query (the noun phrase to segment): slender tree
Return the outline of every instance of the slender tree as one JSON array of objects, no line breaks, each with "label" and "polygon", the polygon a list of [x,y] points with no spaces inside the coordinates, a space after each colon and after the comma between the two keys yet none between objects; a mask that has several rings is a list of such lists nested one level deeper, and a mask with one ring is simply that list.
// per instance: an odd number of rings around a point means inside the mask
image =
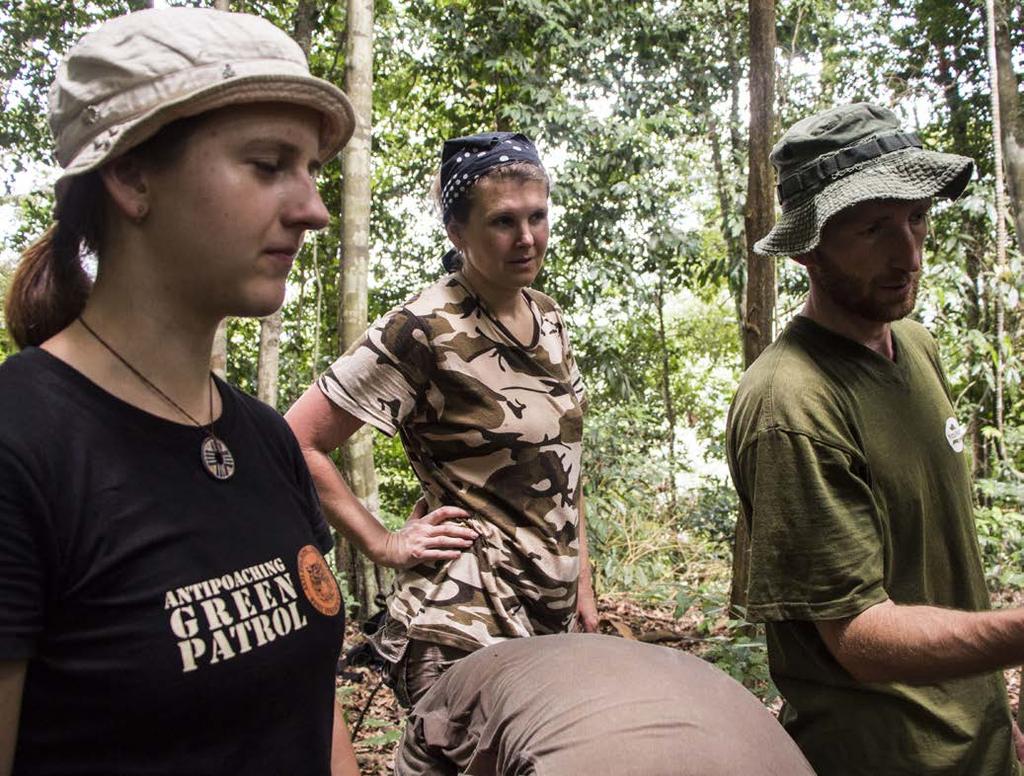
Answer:
[{"label": "slender tree", "polygon": [[999,111],[1001,149],[1005,167],[1006,185],[1009,196],[1009,204],[1014,216],[1018,250],[1024,251],[1024,123],[1022,119],[1018,80],[1013,67],[1013,49],[1010,34],[1010,19],[1006,0],[994,0],[989,7],[994,60],[993,93],[998,97],[994,102]]},{"label": "slender tree", "polygon": [[[260,336],[257,367],[257,398],[273,407],[277,406],[279,390],[280,343],[283,326],[283,307],[271,314],[260,319]],[[311,46],[313,31],[317,17],[317,0],[299,0],[294,11],[292,36],[308,58]]]},{"label": "slender tree", "polygon": [[[1002,127],[1002,81],[998,49],[998,13],[995,0],[987,0],[988,46],[991,85],[993,153],[994,151],[996,238],[996,253],[993,270],[993,299],[995,307],[994,387],[995,397],[995,422],[998,433],[997,444],[1000,459],[1005,463],[1008,459],[1005,446],[1004,400],[1005,364],[1004,340],[1005,316],[1002,286],[1006,273],[1007,230],[1006,225],[1006,195],[1004,185],[1004,160],[1003,147],[1008,134]],[[1010,141],[1015,142],[1011,131]],[[1005,159],[1008,168],[1010,159]],[[1013,87],[1016,93],[1015,77]]]},{"label": "slender tree", "polygon": [[270,315],[260,319],[260,335],[257,368],[257,397],[262,401],[273,407],[277,407],[280,348],[280,342],[283,325],[282,309],[279,309]]},{"label": "slender tree", "polygon": [[[338,327],[340,351],[344,352],[365,330],[368,320],[368,286],[370,207],[370,165],[371,147],[373,36],[373,0],[349,0],[347,17],[345,89],[352,102],[357,121],[353,137],[343,152],[342,231]],[[378,483],[374,466],[372,429],[365,425],[342,446],[341,465],[343,475],[356,496],[372,515],[379,514]],[[338,554],[339,566],[345,570],[353,598],[359,608],[359,616],[366,616],[383,583],[383,571],[359,554],[355,548],[339,537]]]},{"label": "slender tree", "polygon": [[748,187],[745,218],[745,230],[747,241],[747,283],[744,322],[744,365],[749,366],[772,340],[772,327],[775,298],[775,272],[774,259],[753,253],[753,244],[770,230],[774,223],[773,175],[769,159],[774,122],[775,44],[775,0],[749,0],[750,48],[750,115]]}]

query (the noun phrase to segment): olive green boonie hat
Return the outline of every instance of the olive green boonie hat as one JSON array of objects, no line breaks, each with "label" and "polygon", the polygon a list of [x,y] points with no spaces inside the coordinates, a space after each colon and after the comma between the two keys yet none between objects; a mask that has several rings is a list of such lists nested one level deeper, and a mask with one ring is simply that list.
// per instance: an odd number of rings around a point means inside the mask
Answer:
[{"label": "olive green boonie hat", "polygon": [[321,116],[319,159],[323,162],[335,156],[352,135],[355,115],[345,94],[334,85],[310,74],[304,53],[295,41],[267,20],[247,14],[181,7],[144,10],[114,18],[82,37],[61,62],[49,94],[49,121],[56,143],[56,158],[64,170],[56,186],[59,201],[72,177],[97,168],[143,142],[172,121],[230,105],[261,102],[294,104],[318,111]]},{"label": "olive green boonie hat", "polygon": [[881,199],[913,200],[937,197],[956,199],[966,187],[972,177],[974,164],[969,157],[924,150],[916,134],[901,131],[897,117],[889,109],[870,103],[855,103],[834,108],[799,121],[785,133],[772,150],[771,159],[778,175],[777,195],[783,212],[772,230],[754,245],[755,252],[763,255],[794,256],[809,252],[818,246],[823,225],[836,213],[863,201]]}]

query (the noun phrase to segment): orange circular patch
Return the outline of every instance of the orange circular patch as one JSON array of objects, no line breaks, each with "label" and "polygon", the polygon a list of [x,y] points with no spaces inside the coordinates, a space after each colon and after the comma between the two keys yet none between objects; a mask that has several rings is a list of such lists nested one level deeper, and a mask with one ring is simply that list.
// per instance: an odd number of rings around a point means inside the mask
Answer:
[{"label": "orange circular patch", "polygon": [[302,589],[309,601],[317,611],[326,616],[336,615],[340,609],[341,595],[336,582],[325,560],[319,550],[314,545],[306,545],[299,550],[297,565]]}]

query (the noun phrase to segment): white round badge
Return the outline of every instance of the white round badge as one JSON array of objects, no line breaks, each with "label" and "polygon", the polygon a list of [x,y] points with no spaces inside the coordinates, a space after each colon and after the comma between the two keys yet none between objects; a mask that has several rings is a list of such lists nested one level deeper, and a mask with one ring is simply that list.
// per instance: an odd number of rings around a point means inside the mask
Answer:
[{"label": "white round badge", "polygon": [[945,427],[945,436],[952,450],[957,453],[963,452],[964,448],[964,444],[963,440],[967,430],[957,421],[955,417],[950,417],[946,420]]}]

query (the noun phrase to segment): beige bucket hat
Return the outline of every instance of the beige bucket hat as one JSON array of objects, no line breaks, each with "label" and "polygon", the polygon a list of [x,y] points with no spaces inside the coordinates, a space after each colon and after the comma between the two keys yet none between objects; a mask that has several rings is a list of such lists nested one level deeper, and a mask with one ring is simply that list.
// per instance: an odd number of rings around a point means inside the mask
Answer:
[{"label": "beige bucket hat", "polygon": [[764,255],[795,256],[812,251],[819,243],[822,229],[830,217],[847,208],[864,201],[879,199],[913,200],[937,197],[956,199],[964,191],[973,174],[973,160],[963,156],[925,150],[916,134],[902,131],[897,116],[885,107],[870,103],[856,103],[836,107],[796,122],[772,149],[771,158],[778,175],[777,193],[782,212],[772,230],[754,244],[754,252]]},{"label": "beige bucket hat", "polygon": [[49,94],[49,121],[56,143],[56,159],[64,169],[56,185],[58,200],[72,177],[93,170],[144,141],[172,121],[229,105],[259,102],[284,102],[312,108],[321,114],[320,158],[323,163],[337,154],[353,134],[355,118],[346,94],[329,82],[312,76],[301,48],[288,35],[268,21],[252,15],[197,8],[166,8],[140,11],[112,19],[81,38],[62,61]]}]

